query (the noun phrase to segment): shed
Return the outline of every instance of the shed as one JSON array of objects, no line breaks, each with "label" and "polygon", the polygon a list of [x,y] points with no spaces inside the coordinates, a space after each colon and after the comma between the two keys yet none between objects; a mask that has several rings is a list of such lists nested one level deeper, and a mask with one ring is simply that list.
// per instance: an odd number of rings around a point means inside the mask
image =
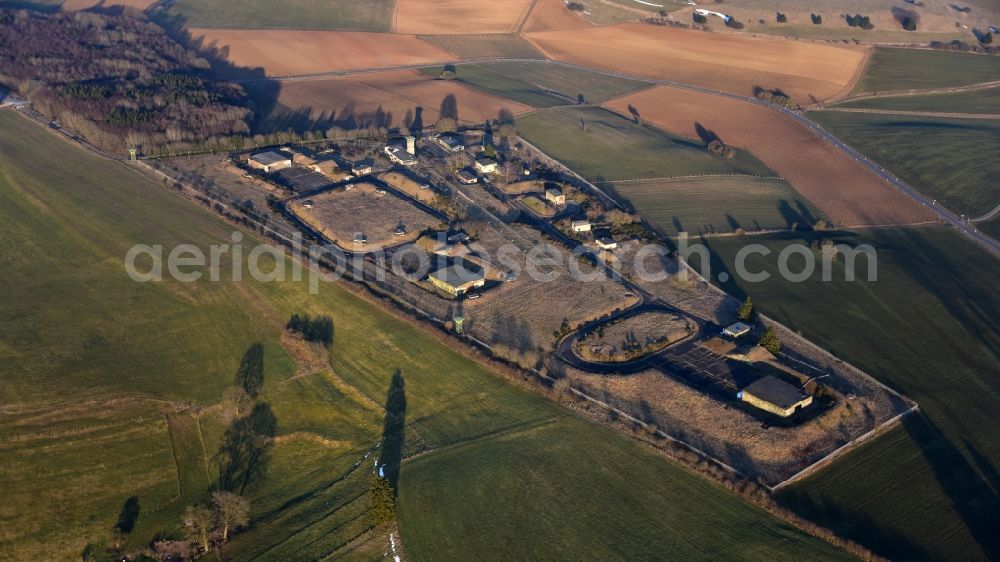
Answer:
[{"label": "shed", "polygon": [[494,173],[497,171],[498,165],[496,161],[490,158],[478,158],[475,163],[475,169],[480,173],[485,174]]},{"label": "shed", "polygon": [[273,151],[267,151],[251,155],[247,161],[249,166],[263,171],[269,173],[292,166],[292,158],[281,153]]},{"label": "shed", "polygon": [[474,184],[478,182],[478,178],[472,173],[468,169],[463,169],[456,172],[457,179],[463,184]]},{"label": "shed", "polygon": [[591,230],[592,226],[590,222],[586,220],[577,220],[571,222],[571,228],[573,232],[587,232]]},{"label": "shed", "polygon": [[768,375],[741,389],[737,395],[739,399],[761,409],[782,417],[787,417],[804,408],[812,403],[813,396],[803,390],[776,377]]},{"label": "shed", "polygon": [[369,158],[365,158],[351,164],[351,171],[353,175],[358,176],[366,175],[372,173],[374,164],[373,160]]},{"label": "shed", "polygon": [[556,205],[564,205],[566,201],[565,195],[561,189],[553,188],[547,188],[545,191],[545,199]]},{"label": "shed", "polygon": [[457,264],[439,270],[429,275],[429,281],[434,285],[444,291],[455,296],[461,295],[473,288],[481,287],[485,285],[485,273],[480,269],[471,269],[461,264]]},{"label": "shed", "polygon": [[737,339],[750,333],[752,329],[750,326],[742,322],[737,322],[728,326],[723,330],[723,334],[734,339]]}]

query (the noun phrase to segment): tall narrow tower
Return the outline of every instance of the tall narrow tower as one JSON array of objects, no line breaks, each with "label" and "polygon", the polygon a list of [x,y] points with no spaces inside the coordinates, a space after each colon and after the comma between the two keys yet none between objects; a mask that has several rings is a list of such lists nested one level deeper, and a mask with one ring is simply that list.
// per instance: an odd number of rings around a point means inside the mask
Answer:
[{"label": "tall narrow tower", "polygon": [[411,155],[415,155],[415,136],[406,136],[406,148],[407,152]]}]

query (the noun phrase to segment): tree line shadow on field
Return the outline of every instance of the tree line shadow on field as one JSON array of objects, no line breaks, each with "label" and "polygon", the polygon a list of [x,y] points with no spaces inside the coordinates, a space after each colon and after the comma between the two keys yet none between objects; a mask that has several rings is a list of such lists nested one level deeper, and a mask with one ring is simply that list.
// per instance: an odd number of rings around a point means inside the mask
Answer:
[{"label": "tree line shadow on field", "polygon": [[[990,558],[1000,557],[1000,536],[995,532],[1000,516],[1000,473],[994,460],[976,443],[977,437],[960,437],[960,445],[934,422],[932,417],[936,404],[932,397],[927,399],[921,412],[904,418],[903,428],[929,468],[938,488],[984,553]],[[959,323],[970,328],[966,332],[983,344],[987,356],[1000,357],[1000,339],[977,327],[990,325],[991,319],[983,306],[969,308],[970,302],[980,302],[983,297],[958,274],[954,256],[947,256],[939,244],[933,244],[924,233],[911,231],[901,235],[912,238],[903,242],[893,234],[858,240],[849,233],[788,233],[768,238],[788,241],[847,236],[856,243],[872,243],[880,253],[912,256],[916,245],[921,249],[918,261],[906,269],[910,277],[938,300]],[[781,501],[804,516],[895,559],[925,558],[928,554],[902,533],[882,527],[868,516],[854,512],[846,513],[834,501],[811,496],[794,487],[778,495]],[[718,283],[730,294],[742,298],[747,294],[731,273],[728,281]],[[712,251],[710,255],[713,277],[722,272],[729,274],[726,263]],[[905,381],[893,381],[891,376],[885,382],[902,385],[905,393]],[[711,249],[711,239],[702,238],[701,242]],[[691,264],[697,268],[700,259],[694,258]],[[980,384],[991,384],[985,378]]]},{"label": "tree line shadow on field", "polygon": [[[959,448],[924,413],[914,413],[904,419],[903,428],[930,467],[931,472],[943,493],[983,553],[990,559],[996,559],[1000,552],[1000,536],[995,531],[1000,518],[1000,498],[999,494],[1000,476],[995,466],[970,443],[965,442],[965,447],[974,461],[970,462]],[[930,555],[904,534],[881,525],[869,516],[855,511],[848,513],[831,501],[812,497],[794,487],[778,494],[781,502],[806,517],[870,548],[877,553],[895,559],[923,559]],[[900,474],[899,478],[905,478],[908,474]]]}]

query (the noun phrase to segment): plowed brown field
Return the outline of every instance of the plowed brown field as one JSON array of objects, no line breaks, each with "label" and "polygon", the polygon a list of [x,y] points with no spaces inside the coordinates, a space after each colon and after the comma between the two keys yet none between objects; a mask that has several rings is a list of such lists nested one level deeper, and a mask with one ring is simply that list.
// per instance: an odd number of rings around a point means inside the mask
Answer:
[{"label": "plowed brown field", "polygon": [[530,110],[528,106],[482,92],[466,85],[452,81],[438,80],[414,70],[395,71],[363,74],[350,77],[283,82],[277,102],[294,111],[310,111],[310,119],[338,121],[350,120],[351,116],[359,123],[364,123],[367,116],[373,116],[379,107],[390,116],[391,126],[399,126],[406,118],[407,114],[414,118],[418,107],[422,109],[423,125],[432,125],[438,119],[440,104],[446,95],[455,94],[458,104],[458,114],[460,122],[481,123],[487,119],[496,119],[500,109],[506,109],[517,115]]},{"label": "plowed brown field", "polygon": [[661,86],[605,103],[609,108],[627,115],[627,107],[632,104],[640,113],[643,120],[680,135],[698,139],[696,123],[713,132],[724,142],[746,149],[791,183],[793,187],[837,223],[846,226],[866,226],[922,223],[936,220],[934,215],[799,123],[771,109],[731,99],[669,87]]},{"label": "plowed brown field", "polygon": [[263,30],[230,30],[193,28],[189,31],[196,40],[202,40],[205,45],[228,50],[228,61],[234,65],[247,68],[263,67],[266,76],[284,76],[402,65],[431,64],[454,60],[455,56],[411,35],[385,34],[361,32]]},{"label": "plowed brown field", "polygon": [[578,29],[592,27],[592,25],[580,16],[568,10],[562,0],[538,0],[526,21],[523,31],[530,32],[556,31]]},{"label": "plowed brown field", "polygon": [[471,34],[512,32],[523,18],[526,11],[530,6],[532,0],[490,0],[486,2],[479,0],[397,0],[394,18],[394,31],[398,33],[419,34]]},{"label": "plowed brown field", "polygon": [[833,97],[848,85],[863,60],[864,48],[704,32],[634,23],[577,30],[528,33],[527,38],[552,59],[655,79],[670,79],[750,96],[754,86],[783,89],[802,105]]}]

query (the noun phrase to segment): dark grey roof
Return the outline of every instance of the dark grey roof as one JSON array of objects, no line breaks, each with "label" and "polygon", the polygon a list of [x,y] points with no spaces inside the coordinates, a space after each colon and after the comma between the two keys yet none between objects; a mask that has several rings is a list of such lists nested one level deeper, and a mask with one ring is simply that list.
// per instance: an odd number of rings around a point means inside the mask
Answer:
[{"label": "dark grey roof", "polygon": [[458,264],[438,270],[430,275],[434,278],[444,282],[453,287],[460,287],[470,283],[476,282],[484,279],[484,274],[481,270],[473,271],[466,267]]},{"label": "dark grey roof", "polygon": [[252,156],[253,160],[264,165],[271,165],[283,161],[289,161],[290,157],[274,151],[266,151],[268,152],[257,153]]},{"label": "dark grey roof", "polygon": [[758,398],[783,408],[788,408],[796,404],[808,396],[803,390],[771,375],[767,375],[744,388],[742,392],[747,392]]}]

